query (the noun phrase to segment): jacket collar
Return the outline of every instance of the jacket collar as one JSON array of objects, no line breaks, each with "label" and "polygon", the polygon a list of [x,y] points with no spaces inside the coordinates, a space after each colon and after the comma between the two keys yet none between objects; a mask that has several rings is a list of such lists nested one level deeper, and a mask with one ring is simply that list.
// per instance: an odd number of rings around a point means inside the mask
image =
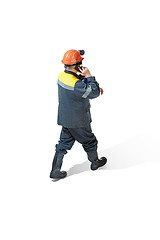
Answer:
[{"label": "jacket collar", "polygon": [[64,72],[72,75],[81,80],[84,78],[82,75],[78,75],[75,73],[66,69],[65,68]]}]

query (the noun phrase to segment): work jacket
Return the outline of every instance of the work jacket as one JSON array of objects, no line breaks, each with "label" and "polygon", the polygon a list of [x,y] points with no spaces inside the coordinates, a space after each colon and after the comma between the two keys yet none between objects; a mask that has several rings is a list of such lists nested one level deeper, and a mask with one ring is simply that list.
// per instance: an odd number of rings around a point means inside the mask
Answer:
[{"label": "work jacket", "polygon": [[90,99],[92,99],[98,97],[100,93],[100,90],[99,85],[95,78],[96,77],[89,77],[82,80],[81,80],[77,74],[67,70],[64,70],[59,74],[58,79],[58,96],[59,100],[58,113],[58,118],[57,122],[58,124],[67,128],[77,128],[84,127],[89,124],[92,120],[91,121],[90,106]]}]

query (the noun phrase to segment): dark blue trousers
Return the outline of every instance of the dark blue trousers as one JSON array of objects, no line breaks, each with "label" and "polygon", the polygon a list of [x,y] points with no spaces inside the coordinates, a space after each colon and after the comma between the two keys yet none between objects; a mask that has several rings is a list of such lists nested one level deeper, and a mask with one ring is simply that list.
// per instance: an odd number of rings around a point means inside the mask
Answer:
[{"label": "dark blue trousers", "polygon": [[60,135],[60,139],[58,144],[56,144],[56,151],[61,153],[66,154],[68,149],[69,151],[72,147],[75,141],[78,141],[83,147],[86,152],[93,152],[97,151],[97,146],[98,142],[95,136],[92,132],[92,130],[90,124],[88,126],[80,128],[68,128],[62,127],[61,133]]}]

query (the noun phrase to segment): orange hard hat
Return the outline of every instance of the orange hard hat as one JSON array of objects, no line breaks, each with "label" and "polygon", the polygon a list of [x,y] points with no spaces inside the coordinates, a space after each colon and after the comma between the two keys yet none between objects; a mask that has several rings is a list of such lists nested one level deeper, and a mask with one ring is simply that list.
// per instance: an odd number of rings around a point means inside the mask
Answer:
[{"label": "orange hard hat", "polygon": [[75,50],[71,49],[72,50],[68,50],[64,55],[63,58],[62,63],[66,65],[73,65],[77,63],[82,62],[83,59],[85,59],[81,57],[80,51]]}]

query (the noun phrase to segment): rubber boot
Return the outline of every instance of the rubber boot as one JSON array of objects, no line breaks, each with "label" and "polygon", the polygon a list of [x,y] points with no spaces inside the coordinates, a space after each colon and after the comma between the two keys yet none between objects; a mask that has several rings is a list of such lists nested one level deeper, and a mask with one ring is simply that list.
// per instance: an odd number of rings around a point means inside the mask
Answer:
[{"label": "rubber boot", "polygon": [[103,157],[99,159],[98,160],[98,156],[97,152],[89,152],[87,153],[88,155],[88,160],[92,162],[91,165],[91,170],[96,170],[100,167],[104,166],[107,162],[107,159],[104,157]]},{"label": "rubber boot", "polygon": [[57,152],[56,152],[53,160],[51,173],[50,174],[50,178],[61,179],[66,177],[67,176],[67,172],[63,171],[60,171],[61,169],[62,164],[63,160],[64,154]]}]

